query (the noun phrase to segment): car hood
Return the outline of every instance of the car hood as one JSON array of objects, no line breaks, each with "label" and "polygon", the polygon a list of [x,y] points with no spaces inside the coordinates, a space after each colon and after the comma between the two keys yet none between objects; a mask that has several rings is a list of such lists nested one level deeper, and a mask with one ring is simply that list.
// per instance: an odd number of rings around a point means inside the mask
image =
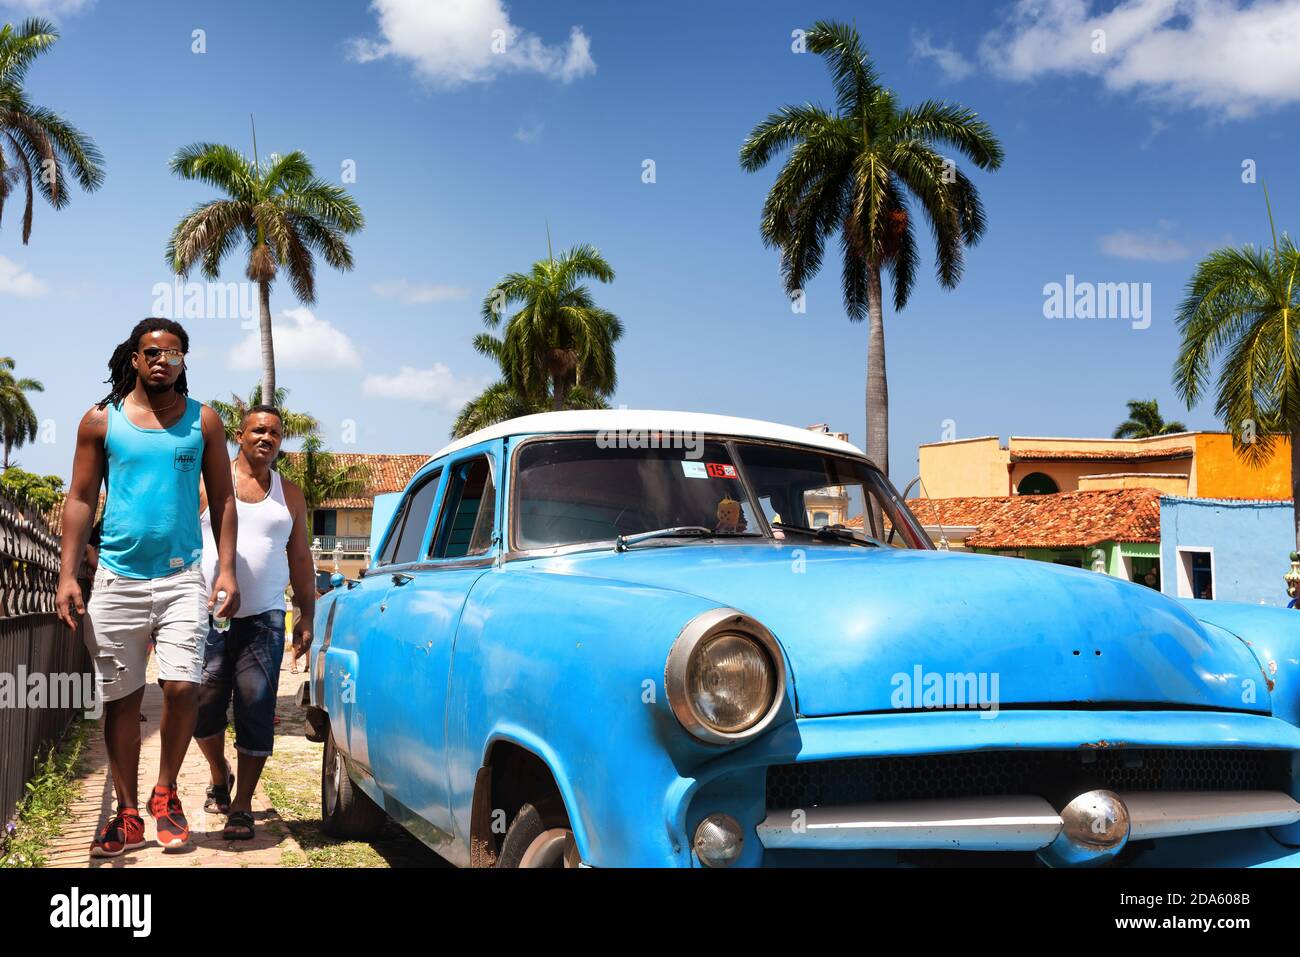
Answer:
[{"label": "car hood", "polygon": [[799,714],[814,716],[937,707],[963,707],[979,691],[985,710],[1033,706],[1196,708],[1270,713],[1268,692],[1258,688],[1259,666],[1242,640],[1202,626],[1181,604],[1148,588],[1097,573],[1027,560],[939,551],[912,551],[788,540],[783,543],[666,544],[636,547],[626,552],[588,552],[543,559],[533,569],[650,585],[693,594],[754,616],[776,635],[786,652],[793,675]]}]

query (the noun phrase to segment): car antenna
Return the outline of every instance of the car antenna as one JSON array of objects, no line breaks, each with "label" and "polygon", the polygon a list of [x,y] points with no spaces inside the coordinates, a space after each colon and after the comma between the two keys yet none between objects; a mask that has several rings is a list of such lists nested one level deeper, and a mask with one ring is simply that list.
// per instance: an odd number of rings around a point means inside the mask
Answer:
[{"label": "car antenna", "polygon": [[952,550],[939,514],[939,510],[925,487],[922,477],[918,475],[905,489],[902,496],[905,506],[908,492],[916,485],[920,486],[922,497],[932,505],[935,517],[935,522],[939,529],[940,537],[937,546],[940,550]]}]

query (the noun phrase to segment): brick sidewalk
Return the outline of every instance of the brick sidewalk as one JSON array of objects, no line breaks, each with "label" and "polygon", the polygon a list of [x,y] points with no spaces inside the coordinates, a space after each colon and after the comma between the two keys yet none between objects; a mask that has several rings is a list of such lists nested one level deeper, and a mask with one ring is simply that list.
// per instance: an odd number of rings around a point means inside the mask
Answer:
[{"label": "brick sidewalk", "polygon": [[[116,801],[110,778],[102,730],[94,729],[83,758],[80,796],[71,807],[72,819],[46,853],[48,867],[280,867],[282,854],[292,850],[301,858],[302,852],[259,784],[252,802],[257,835],[250,841],[225,841],[220,838],[226,817],[203,812],[205,791],[210,779],[207,763],[196,745],[191,742],[177,785],[191,828],[191,845],[181,850],[164,852],[155,840],[154,823],[143,807],[155,781],[159,762],[162,697],[151,657],[142,710],[148,720],[141,723],[142,742],[139,781],[139,798],[145,825],[146,846],[116,858],[103,859],[91,858],[88,851],[95,835],[113,809]],[[301,681],[301,676],[288,674],[290,655],[286,653],[281,673],[281,693]],[[226,743],[227,758],[235,764],[233,745]]]}]

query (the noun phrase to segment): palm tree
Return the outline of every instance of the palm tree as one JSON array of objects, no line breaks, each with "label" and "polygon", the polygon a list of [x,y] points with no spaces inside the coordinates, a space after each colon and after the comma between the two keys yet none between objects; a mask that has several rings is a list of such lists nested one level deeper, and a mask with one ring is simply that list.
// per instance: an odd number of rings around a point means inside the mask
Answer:
[{"label": "palm tree", "polygon": [[[451,431],[452,438],[460,438],[480,429],[509,419],[550,410],[551,404],[546,397],[527,398],[510,386],[502,358],[503,342],[490,334],[483,333],[475,337],[474,346],[479,353],[496,360],[501,370],[501,378],[491,384],[479,395],[465,404],[455,419]],[[567,409],[608,409],[607,395],[574,384],[564,400]]]},{"label": "palm tree", "polygon": [[168,266],[184,277],[199,260],[205,278],[218,279],[221,260],[242,241],[247,253],[246,276],[259,287],[262,395],[277,395],[270,307],[270,286],[283,265],[297,298],[307,306],[315,303],[315,252],[330,266],[343,271],[353,268],[353,257],[345,237],[359,231],[365,223],[359,206],[345,190],[317,177],[307,157],[298,150],[283,156],[272,154],[265,163],[248,159],[227,145],[199,143],[182,148],[170,161],[171,171],[184,179],[202,181],[223,191],[229,197],[198,205],[176,225],[166,249]]},{"label": "palm tree", "polygon": [[[246,400],[233,393],[230,402],[213,399],[207,403],[220,417],[224,425],[227,441],[233,443],[247,413],[248,409],[262,404],[262,390],[260,384],[254,386]],[[290,411],[286,407],[289,389],[277,388],[274,405],[280,412],[284,439],[301,438],[318,431],[319,421],[309,414]]]},{"label": "palm tree", "polygon": [[1270,205],[1268,212],[1273,241],[1272,251],[1248,246],[1215,250],[1200,262],[1188,283],[1176,319],[1183,340],[1174,368],[1174,384],[1189,409],[1210,391],[1210,373],[1217,360],[1222,360],[1215,387],[1215,412],[1233,435],[1234,448],[1246,462],[1260,466],[1271,458],[1277,435],[1291,436],[1291,469],[1297,549],[1300,545],[1300,325],[1300,253],[1290,235],[1276,236]]},{"label": "palm tree", "polygon": [[974,246],[985,230],[984,211],[974,184],[938,151],[941,146],[954,149],[981,169],[998,169],[1004,152],[988,124],[969,108],[945,102],[927,101],[913,107],[899,107],[895,93],[883,85],[855,27],[821,20],[805,35],[807,49],[824,57],[834,80],[836,103],[834,111],[810,104],[785,106],[757,125],[739,150],[741,167],[755,173],[789,147],[790,155],[771,188],[763,208],[760,229],[765,244],[780,249],[782,275],[787,292],[794,296],[820,270],[826,238],[838,232],[843,259],[841,284],[844,304],[851,321],[869,320],[866,404],[868,456],[888,472],[888,393],[885,360],[881,271],[891,273],[894,309],[903,310],[909,298],[919,263],[912,209],[919,206],[935,237],[937,279],[944,288],[955,288],[963,271],[963,246]]},{"label": "palm tree", "polygon": [[16,363],[11,357],[0,357],[0,441],[3,445],[3,456],[2,467],[7,470],[11,465],[10,456],[13,448],[20,448],[28,442],[35,440],[39,423],[25,392],[44,392],[42,383],[32,378],[16,379],[12,373]]},{"label": "palm tree", "polygon": [[492,345],[485,345],[491,337],[479,336],[474,343],[480,352],[498,359],[509,387],[526,402],[548,401],[552,410],[560,411],[569,407],[569,395],[575,387],[603,396],[612,393],[617,383],[614,346],[623,333],[622,322],[612,313],[596,306],[588,289],[579,283],[586,278],[608,283],[614,279],[613,269],[594,246],[580,244],[556,257],[550,253],[548,236],[548,258],[534,263],[529,273],[508,273],[485,297],[481,316],[490,330],[497,327],[505,310],[514,302],[522,306],[506,323],[503,336]]},{"label": "palm tree", "polygon": [[19,183],[25,185],[26,200],[22,226],[22,244],[28,244],[32,228],[34,192],[39,192],[56,210],[65,207],[71,198],[63,183],[68,168],[83,189],[94,192],[103,182],[102,156],[93,141],[57,113],[31,103],[22,87],[26,72],[37,58],[52,48],[60,37],[52,21],[30,17],[17,27],[7,23],[0,30],[0,216],[7,197]]},{"label": "palm tree", "polygon": [[363,494],[370,478],[368,467],[361,463],[341,463],[332,452],[325,450],[321,438],[313,433],[305,438],[300,452],[291,457],[282,457],[279,466],[280,473],[298,486],[304,497],[307,511],[306,524],[310,534],[315,510],[324,502],[334,498],[359,496]]},{"label": "palm tree", "polygon": [[1187,426],[1180,421],[1166,422],[1159,411],[1157,399],[1149,400],[1131,400],[1127,402],[1129,418],[1114,430],[1113,437],[1117,439],[1132,438],[1146,438],[1187,432]]}]

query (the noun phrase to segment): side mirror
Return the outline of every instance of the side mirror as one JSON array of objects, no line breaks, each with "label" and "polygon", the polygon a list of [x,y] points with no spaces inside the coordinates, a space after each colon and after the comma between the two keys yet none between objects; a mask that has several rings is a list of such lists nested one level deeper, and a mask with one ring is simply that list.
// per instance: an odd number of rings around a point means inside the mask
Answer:
[{"label": "side mirror", "polygon": [[334,572],[330,578],[330,586],[332,590],[343,585],[345,581],[345,576],[339,572]]}]

